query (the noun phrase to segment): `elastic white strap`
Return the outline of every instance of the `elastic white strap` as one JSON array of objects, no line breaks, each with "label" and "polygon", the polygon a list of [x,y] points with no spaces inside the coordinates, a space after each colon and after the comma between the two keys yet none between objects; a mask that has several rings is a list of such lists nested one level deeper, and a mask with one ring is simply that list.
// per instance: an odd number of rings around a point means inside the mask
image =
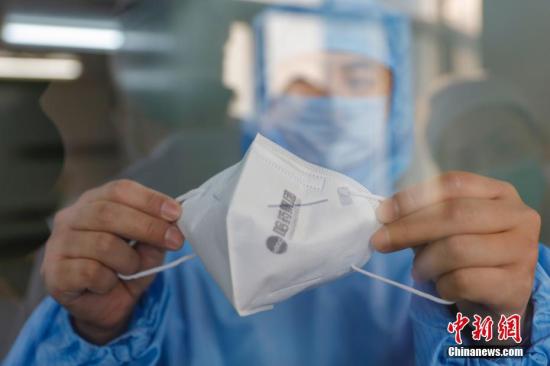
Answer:
[{"label": "elastic white strap", "polygon": [[[351,269],[363,275],[374,279],[390,285],[401,289],[408,292],[421,297],[442,305],[450,305],[455,304],[455,302],[446,300],[419,290],[414,288],[392,280],[362,269],[352,264]],[[373,199],[381,203],[385,198],[381,196],[378,196],[368,192],[368,195],[356,194],[351,195],[369,199]]]},{"label": "elastic white strap", "polygon": [[125,276],[127,275],[118,274],[119,278],[126,281],[133,280],[152,275],[166,270],[177,266],[182,263],[183,263],[197,256],[195,254],[191,254],[179,258],[169,263],[133,274]]},{"label": "elastic white strap", "polygon": [[351,268],[355,271],[361,274],[374,279],[396,287],[413,294],[427,299],[442,305],[451,305],[455,303],[455,302],[442,299],[433,295],[427,293],[406,285],[400,283],[373,273],[362,269],[352,264]]},{"label": "elastic white strap", "polygon": [[[197,256],[194,254],[188,254],[190,255],[183,256],[173,261],[163,265],[155,267],[130,275],[123,275],[119,273],[118,276],[121,279],[125,281],[133,280],[149,276],[166,270],[177,266]],[[188,195],[192,194],[195,191],[193,190],[189,192],[176,198],[176,201],[180,203],[180,204],[186,199]],[[131,240],[128,244],[132,247],[138,242],[135,240]]]}]

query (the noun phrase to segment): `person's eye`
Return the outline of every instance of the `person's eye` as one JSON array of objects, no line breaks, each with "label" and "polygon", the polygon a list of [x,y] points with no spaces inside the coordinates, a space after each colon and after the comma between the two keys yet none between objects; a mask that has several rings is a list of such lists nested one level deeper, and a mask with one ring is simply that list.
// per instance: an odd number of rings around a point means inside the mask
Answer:
[{"label": "person's eye", "polygon": [[375,85],[375,81],[371,78],[352,78],[348,80],[348,84],[351,90],[356,91],[370,91]]}]

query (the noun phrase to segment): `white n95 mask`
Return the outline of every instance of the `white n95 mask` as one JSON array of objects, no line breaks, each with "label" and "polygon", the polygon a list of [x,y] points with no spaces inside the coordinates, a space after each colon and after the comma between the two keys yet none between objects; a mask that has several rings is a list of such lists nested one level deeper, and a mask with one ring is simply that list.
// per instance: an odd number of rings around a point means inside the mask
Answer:
[{"label": "white n95 mask", "polygon": [[[242,161],[211,178],[200,187],[187,193],[179,198],[183,205],[182,215],[178,222],[179,227],[205,266],[239,314],[243,316],[270,309],[278,303],[306,289],[332,280],[354,270],[444,304],[452,304],[447,301],[380,277],[360,269],[371,257],[370,237],[380,226],[375,216],[375,210],[382,198],[372,194],[363,186],[349,177],[304,161],[262,136],[258,134]],[[186,256],[164,266],[121,278],[133,279],[163,270],[191,258]]]}]

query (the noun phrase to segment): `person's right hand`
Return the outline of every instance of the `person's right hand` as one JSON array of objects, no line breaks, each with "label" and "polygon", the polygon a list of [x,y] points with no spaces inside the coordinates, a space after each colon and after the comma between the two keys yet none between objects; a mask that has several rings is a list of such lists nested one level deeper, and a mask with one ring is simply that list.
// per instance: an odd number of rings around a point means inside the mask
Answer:
[{"label": "person's right hand", "polygon": [[[75,204],[58,212],[55,218],[52,233],[46,244],[46,251],[41,270],[48,290],[52,297],[67,309],[72,316],[73,325],[81,336],[96,344],[104,344],[124,332],[133,309],[142,294],[154,280],[153,276],[126,282],[119,279],[117,273],[128,275],[146,269],[160,265],[163,261],[166,250],[177,250],[183,245],[184,237],[174,223],[181,215],[181,206],[171,198],[132,181],[118,180],[84,193]],[[139,243],[133,249],[125,239],[136,239]]]}]

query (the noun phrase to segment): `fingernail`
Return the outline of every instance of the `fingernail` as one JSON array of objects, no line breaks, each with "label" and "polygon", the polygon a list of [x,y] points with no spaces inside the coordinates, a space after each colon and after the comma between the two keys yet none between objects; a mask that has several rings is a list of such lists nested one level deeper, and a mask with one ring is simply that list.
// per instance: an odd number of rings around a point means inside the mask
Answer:
[{"label": "fingernail", "polygon": [[176,250],[180,248],[182,246],[184,239],[178,228],[174,226],[172,226],[167,229],[164,239],[166,245],[169,249]]},{"label": "fingernail", "polygon": [[163,203],[161,207],[161,215],[164,219],[172,221],[178,219],[181,213],[181,207],[177,202],[170,200],[168,200]]},{"label": "fingernail", "polygon": [[399,214],[399,208],[395,200],[391,199],[387,199],[380,204],[376,210],[376,215],[379,221],[383,223],[389,223],[393,221],[398,218]]},{"label": "fingernail", "polygon": [[377,251],[381,251],[382,252],[387,249],[390,243],[389,232],[385,227],[382,227],[372,236],[370,241],[373,246]]}]

